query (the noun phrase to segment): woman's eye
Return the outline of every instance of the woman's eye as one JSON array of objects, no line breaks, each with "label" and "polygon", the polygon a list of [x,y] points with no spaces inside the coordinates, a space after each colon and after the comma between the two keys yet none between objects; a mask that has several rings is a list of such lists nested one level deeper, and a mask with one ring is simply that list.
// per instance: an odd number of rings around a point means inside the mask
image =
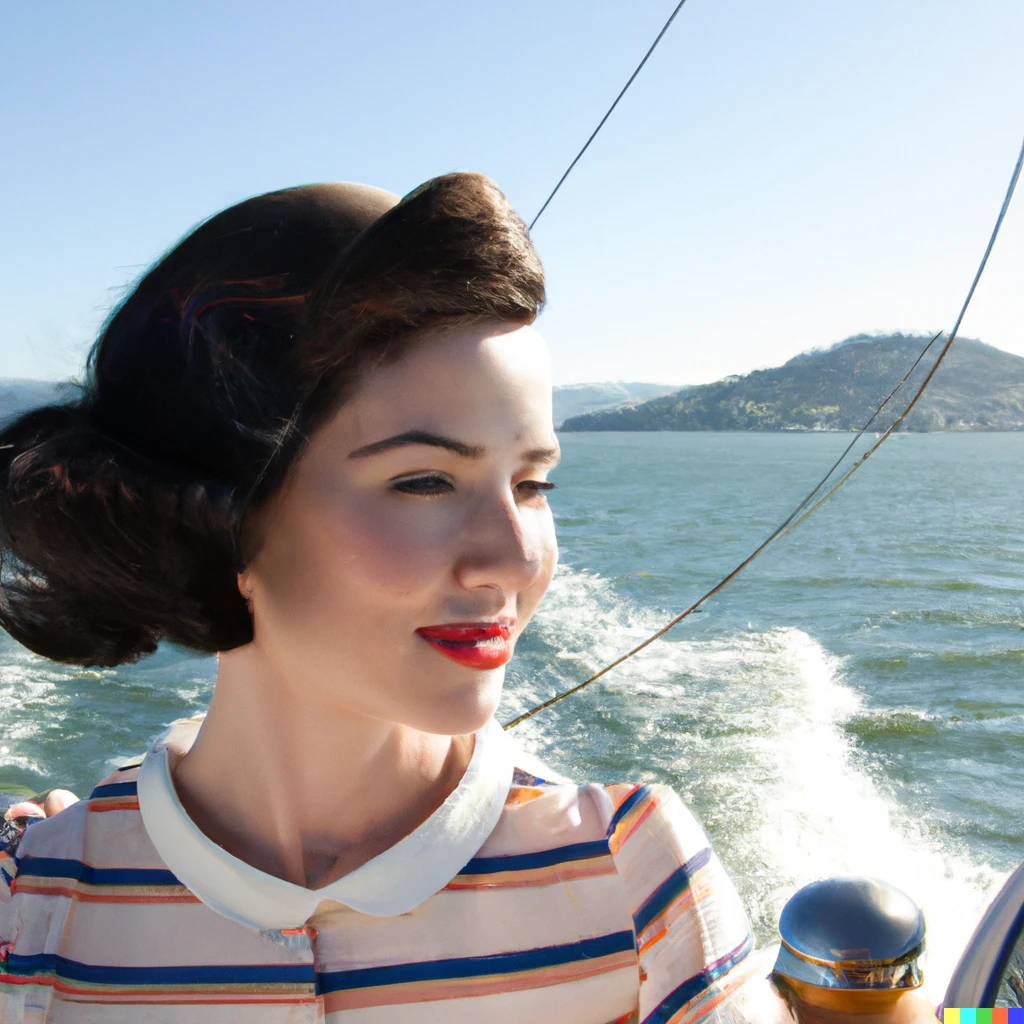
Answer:
[{"label": "woman's eye", "polygon": [[445,477],[438,475],[429,475],[427,476],[414,477],[396,481],[392,485],[392,489],[405,493],[423,496],[433,496],[451,492],[454,488],[450,481]]},{"label": "woman's eye", "polygon": [[555,489],[555,484],[549,481],[536,481],[529,480],[520,482],[517,486],[517,489],[522,489],[529,496],[535,495]]}]

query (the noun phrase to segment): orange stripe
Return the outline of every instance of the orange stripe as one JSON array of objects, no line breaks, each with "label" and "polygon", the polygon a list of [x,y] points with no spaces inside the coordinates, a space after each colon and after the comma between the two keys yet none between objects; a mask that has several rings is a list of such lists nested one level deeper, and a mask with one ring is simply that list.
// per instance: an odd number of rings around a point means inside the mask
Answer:
[{"label": "orange stripe", "polygon": [[104,993],[95,989],[76,987],[52,976],[21,977],[0,975],[0,984],[33,985],[50,987],[59,992],[74,997],[72,1001],[90,1003],[145,1003],[170,1005],[183,1004],[253,1004],[267,1003],[304,1004],[317,1003],[317,994],[303,995],[297,992],[287,993],[262,991],[248,995],[227,991],[222,993],[210,992],[184,992],[172,994],[167,991],[123,990]]},{"label": "orange stripe", "polygon": [[592,878],[616,875],[614,863],[610,857],[602,857],[600,863],[593,864],[579,863],[573,867],[572,862],[548,868],[536,869],[532,872],[524,871],[511,871],[492,874],[472,875],[460,875],[445,887],[450,890],[533,888]]},{"label": "orange stripe", "polygon": [[[704,1017],[734,994],[731,989],[729,990],[719,991],[716,997],[709,1002],[699,1004],[699,1012],[692,1020],[698,1020]],[[698,1007],[691,1003],[686,1006],[678,1013],[671,1018],[668,1024],[680,1024],[687,1018],[687,1014],[692,1013]]]},{"label": "orange stripe", "polygon": [[[629,815],[618,825],[610,840],[613,845],[612,853],[618,853],[640,826],[654,811],[658,805],[657,800],[651,799],[637,817],[631,820]],[[620,836],[622,829],[628,824],[628,830],[625,835]]]},{"label": "orange stripe", "polygon": [[513,806],[525,804],[545,794],[544,789],[533,787],[513,787],[508,796],[505,802],[505,806]]},{"label": "orange stripe", "polygon": [[150,896],[135,894],[106,894],[102,895],[70,887],[60,886],[34,885],[22,882],[16,878],[13,892],[41,895],[58,895],[83,902],[98,903],[156,904],[167,903],[201,903],[199,899],[192,894],[187,892],[178,895]]},{"label": "orange stripe", "polygon": [[652,936],[639,945],[638,943],[638,958],[644,955],[667,935],[668,931],[667,927],[663,927],[657,934]]},{"label": "orange stripe", "polygon": [[474,979],[452,979],[379,986],[328,993],[323,997],[325,1014],[343,1010],[459,999],[510,993],[568,983],[624,969],[634,972],[636,968],[635,954],[630,950],[595,959],[578,961],[570,964],[515,974],[492,975]]},{"label": "orange stripe", "polygon": [[[698,902],[691,887],[684,892],[649,924],[641,934],[650,937],[642,940],[639,946],[639,953],[642,954],[662,938],[674,922],[683,912],[696,906]],[[668,921],[669,914],[673,914],[672,921]],[[656,933],[651,933],[658,925]]]},{"label": "orange stripe", "polygon": [[123,810],[140,810],[138,798],[124,800],[120,798],[104,798],[113,802],[100,804],[99,801],[104,797],[89,801],[87,808],[87,812],[99,813],[108,811]]},{"label": "orange stripe", "polygon": [[624,803],[627,798],[642,787],[643,783],[613,783],[608,784],[604,787],[613,797],[613,803],[616,810]]}]

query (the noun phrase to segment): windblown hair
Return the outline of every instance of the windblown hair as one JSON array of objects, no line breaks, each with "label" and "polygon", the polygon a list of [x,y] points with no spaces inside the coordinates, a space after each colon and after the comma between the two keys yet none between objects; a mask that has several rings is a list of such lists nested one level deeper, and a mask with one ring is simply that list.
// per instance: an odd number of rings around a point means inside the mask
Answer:
[{"label": "windblown hair", "polygon": [[153,267],[114,312],[89,355],[85,382],[77,399],[27,412],[0,431],[0,625],[22,644],[53,661],[110,667],[154,652],[162,639],[206,653],[228,650],[252,640],[252,620],[235,578],[248,556],[246,518],[278,491],[311,435],[352,395],[363,375],[419,343],[429,344],[428,329],[486,319],[532,323],[544,301],[543,272],[523,224],[491,181],[479,174],[450,174],[428,182],[403,199],[362,185],[315,185],[266,194],[231,207],[199,226]]}]

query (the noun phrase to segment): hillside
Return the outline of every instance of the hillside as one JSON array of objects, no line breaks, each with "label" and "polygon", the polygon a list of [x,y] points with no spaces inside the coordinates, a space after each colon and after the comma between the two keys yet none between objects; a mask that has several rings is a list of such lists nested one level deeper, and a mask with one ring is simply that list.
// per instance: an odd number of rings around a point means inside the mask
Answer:
[{"label": "hillside", "polygon": [[637,382],[606,382],[557,386],[553,388],[554,421],[557,426],[569,418],[598,410],[633,404],[680,391],[680,386]]},{"label": "hillside", "polygon": [[[800,354],[781,366],[694,387],[626,408],[598,411],[570,418],[561,425],[564,431],[747,430],[850,430],[859,428],[908,369],[928,339],[898,334],[884,337],[858,335],[829,349]],[[958,339],[923,397],[906,422],[905,429],[919,431],[944,430],[1024,430],[1024,359],[974,340]],[[938,342],[908,382],[912,388],[920,383],[938,350]],[[892,421],[883,414],[878,423],[884,426]]]}]

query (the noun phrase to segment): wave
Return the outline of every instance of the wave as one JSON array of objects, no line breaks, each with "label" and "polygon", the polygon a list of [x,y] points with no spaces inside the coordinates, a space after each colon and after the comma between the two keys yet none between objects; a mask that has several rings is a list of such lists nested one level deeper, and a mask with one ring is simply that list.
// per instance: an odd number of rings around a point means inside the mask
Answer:
[{"label": "wave", "polygon": [[995,666],[1006,664],[1015,665],[1024,665],[1024,649],[1010,649],[999,651],[943,651],[935,656],[939,662],[949,664],[961,664],[980,667]]},{"label": "wave", "polygon": [[880,656],[858,657],[855,662],[858,669],[875,675],[890,674],[903,674],[909,667],[918,672],[932,671],[940,673],[950,666],[967,670],[979,670],[998,669],[1003,667],[1016,668],[1024,667],[1024,649],[1011,648],[1003,650],[944,650],[928,651],[920,650],[907,654],[891,654]]},{"label": "wave", "polygon": [[18,659],[5,657],[5,663],[0,664],[0,706],[3,710],[3,730],[0,736],[0,789],[16,785],[25,785],[34,790],[36,782],[45,778],[45,768],[38,758],[29,755],[28,750],[37,736],[45,729],[47,721],[59,725],[66,717],[69,709],[59,690],[58,679],[33,672],[27,657]]},{"label": "wave", "polygon": [[1003,708],[967,711],[940,715],[916,709],[906,708],[876,710],[853,716],[843,724],[843,730],[863,743],[885,739],[897,739],[934,736],[943,731],[961,729],[976,729],[1011,732],[1018,736],[1024,716],[1019,710]]},{"label": "wave", "polygon": [[945,719],[924,712],[911,709],[894,709],[863,715],[854,716],[843,724],[846,733],[863,741],[868,741],[884,738],[905,738],[915,736],[934,736],[948,723]]},{"label": "wave", "polygon": [[0,788],[23,786],[36,791],[57,786],[85,793],[114,766],[144,751],[166,722],[198,710],[209,700],[215,668],[214,659],[164,647],[144,664],[111,669],[82,669],[55,664],[35,655],[0,632],[0,706],[3,715],[0,730]]},{"label": "wave", "polygon": [[971,592],[1002,591],[1019,592],[1021,588],[1015,584],[1003,587],[975,580],[928,579],[905,577],[876,577],[838,574],[826,576],[802,575],[778,576],[772,581],[778,584],[792,585],[805,588],[816,587],[838,587],[845,591],[856,588],[911,590],[915,592],[933,591],[950,592]]},{"label": "wave", "polygon": [[[891,793],[881,767],[870,764],[857,745],[857,729],[932,730],[940,725],[911,709],[895,709],[879,720],[844,680],[844,663],[804,631],[787,627],[709,636],[704,626],[684,626],[670,639],[652,646],[588,689],[523,724],[519,739],[569,777],[611,780],[664,781],[673,785],[698,814],[737,882],[761,943],[776,941],[776,924],[784,902],[800,886],[823,876],[851,873],[887,878],[918,901],[929,920],[928,991],[937,1001],[967,938],[1004,875],[971,857],[963,842],[950,835],[939,818],[913,820]],[[662,612],[622,601],[606,579],[562,566],[524,642],[508,681],[507,717],[591,674],[663,624]]]},{"label": "wave", "polygon": [[895,609],[889,613],[888,618],[895,622],[922,622],[974,627],[1007,627],[1024,629],[1024,616],[1018,613],[1008,617],[1004,612],[976,609],[964,610],[953,608],[941,608],[937,609]]}]

